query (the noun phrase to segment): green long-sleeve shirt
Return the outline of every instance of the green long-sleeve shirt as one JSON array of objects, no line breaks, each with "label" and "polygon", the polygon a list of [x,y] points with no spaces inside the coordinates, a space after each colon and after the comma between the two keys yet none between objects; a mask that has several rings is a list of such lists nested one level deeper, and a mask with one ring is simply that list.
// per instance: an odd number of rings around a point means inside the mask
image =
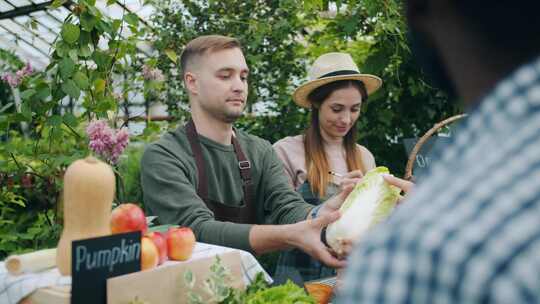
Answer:
[{"label": "green long-sleeve shirt", "polygon": [[[247,250],[252,250],[249,241],[249,231],[252,225],[217,221],[212,212],[197,194],[198,178],[196,164],[184,128],[180,127],[176,131],[166,133],[161,139],[147,147],[141,161],[141,179],[146,210],[149,215],[156,215],[160,224],[177,224],[191,227],[194,231],[198,241]],[[251,173],[254,186],[254,201],[258,224],[284,224],[297,222],[305,219],[313,206],[304,202],[302,198],[289,184],[281,162],[271,146],[267,141],[238,130],[236,136],[246,156],[251,162]],[[241,206],[243,198],[242,182],[233,145],[223,145],[199,135],[208,179],[208,199],[231,206]]]}]

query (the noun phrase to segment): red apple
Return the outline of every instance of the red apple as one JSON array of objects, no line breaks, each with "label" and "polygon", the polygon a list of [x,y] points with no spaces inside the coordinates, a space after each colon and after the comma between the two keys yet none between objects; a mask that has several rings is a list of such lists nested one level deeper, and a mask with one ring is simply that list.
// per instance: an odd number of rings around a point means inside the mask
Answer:
[{"label": "red apple", "polygon": [[141,266],[141,270],[151,269],[157,266],[159,262],[159,254],[158,249],[150,237],[144,236],[141,239],[141,260],[140,258]]},{"label": "red apple", "polygon": [[183,261],[187,260],[191,257],[196,240],[193,231],[188,227],[180,227],[176,228],[169,228],[167,235],[167,239],[168,255],[171,260]]},{"label": "red apple", "polygon": [[159,254],[159,263],[157,264],[161,264],[166,261],[168,257],[167,246],[167,242],[166,238],[164,234],[160,232],[151,232],[146,235],[150,237],[156,246],[158,250]]},{"label": "red apple", "polygon": [[111,232],[114,234],[130,232],[135,231],[140,231],[144,235],[147,230],[147,224],[144,212],[138,205],[131,203],[124,203],[126,204],[121,204],[114,209],[111,214],[111,222],[110,220]]}]

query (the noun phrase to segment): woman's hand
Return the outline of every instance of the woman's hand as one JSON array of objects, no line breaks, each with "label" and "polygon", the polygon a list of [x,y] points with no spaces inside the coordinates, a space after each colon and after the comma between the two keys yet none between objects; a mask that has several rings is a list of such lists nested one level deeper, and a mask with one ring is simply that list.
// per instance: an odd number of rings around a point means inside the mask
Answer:
[{"label": "woman's hand", "polygon": [[399,178],[389,174],[384,174],[383,177],[385,181],[392,185],[397,187],[407,194],[414,188],[415,184],[412,182]]},{"label": "woman's hand", "polygon": [[348,174],[343,175],[339,181],[339,185],[341,190],[342,190],[350,185],[355,186],[362,179],[363,175],[362,171],[360,170],[356,170],[352,171],[347,173]]}]

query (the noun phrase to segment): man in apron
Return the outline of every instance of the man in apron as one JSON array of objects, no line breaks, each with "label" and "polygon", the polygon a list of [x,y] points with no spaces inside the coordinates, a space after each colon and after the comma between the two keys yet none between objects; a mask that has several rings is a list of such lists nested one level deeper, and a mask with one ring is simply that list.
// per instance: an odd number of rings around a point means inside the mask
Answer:
[{"label": "man in apron", "polygon": [[141,176],[145,206],[149,214],[158,216],[159,223],[189,226],[194,230],[198,241],[246,250],[259,254],[282,249],[299,248],[329,266],[339,268],[346,263],[332,255],[320,240],[321,230],[340,216],[337,210],[353,187],[349,187],[318,207],[305,203],[300,195],[291,188],[283,171],[281,162],[269,142],[232,127],[234,121],[242,115],[248,95],[248,68],[239,43],[236,39],[214,35],[199,37],[189,42],[181,56],[181,67],[185,86],[189,96],[192,117],[186,125],[166,134],[146,149],[141,162]]}]

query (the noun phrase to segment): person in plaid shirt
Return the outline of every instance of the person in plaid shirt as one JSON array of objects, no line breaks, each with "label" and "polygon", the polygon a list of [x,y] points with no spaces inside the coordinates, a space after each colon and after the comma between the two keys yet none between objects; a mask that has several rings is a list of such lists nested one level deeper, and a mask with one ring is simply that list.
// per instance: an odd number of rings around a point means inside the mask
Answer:
[{"label": "person in plaid shirt", "polygon": [[[470,115],[459,127],[451,145],[435,151],[436,163],[407,196],[404,202],[386,223],[374,229],[371,235],[359,243],[351,255],[337,303],[540,303],[540,32],[540,1],[495,1],[407,0],[406,11],[411,34],[412,49],[435,84],[462,100]],[[396,178],[386,177],[388,181],[406,188],[412,185]]]}]

